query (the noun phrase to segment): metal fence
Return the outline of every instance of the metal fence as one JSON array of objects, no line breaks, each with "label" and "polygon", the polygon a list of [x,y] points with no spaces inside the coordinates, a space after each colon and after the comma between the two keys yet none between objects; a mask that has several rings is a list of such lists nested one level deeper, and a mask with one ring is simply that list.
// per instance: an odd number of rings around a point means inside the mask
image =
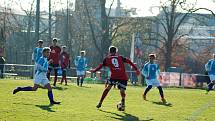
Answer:
[{"label": "metal fence", "polygon": [[[210,80],[208,76],[207,75],[197,74],[178,73],[174,72],[161,72],[161,74],[162,78],[158,80],[160,80],[162,86],[169,87],[187,87],[194,88],[199,87],[203,88],[206,87],[208,82],[210,82]],[[13,77],[16,79],[20,79],[18,78],[25,79],[32,79],[33,77],[34,69],[34,65],[14,64],[4,64],[4,73],[3,71],[4,77]],[[91,78],[92,78],[92,80],[95,80],[96,77],[97,82],[100,81],[99,83],[101,83],[105,82],[106,79],[109,78],[109,74],[108,74],[107,70],[103,69],[101,71],[97,71],[99,72],[93,74],[88,71],[86,73],[86,77]],[[141,78],[135,77],[135,71],[127,71],[131,84],[135,84],[140,83],[143,85],[145,84],[144,77]],[[67,70],[67,75],[69,79],[72,79],[76,78],[76,69],[77,68],[73,67]],[[59,79],[61,76],[62,75],[58,75]],[[52,74],[53,76],[53,71]],[[0,73],[1,75],[1,71]]]},{"label": "metal fence", "polygon": [[198,87],[202,88],[207,86],[207,83],[211,82],[210,81],[209,77],[207,76],[209,75],[197,74],[191,74],[183,73],[167,72],[162,72],[161,75],[162,75],[162,79],[160,79],[162,85],[164,86],[168,86],[172,87],[170,86],[181,87],[187,87],[194,88]]}]

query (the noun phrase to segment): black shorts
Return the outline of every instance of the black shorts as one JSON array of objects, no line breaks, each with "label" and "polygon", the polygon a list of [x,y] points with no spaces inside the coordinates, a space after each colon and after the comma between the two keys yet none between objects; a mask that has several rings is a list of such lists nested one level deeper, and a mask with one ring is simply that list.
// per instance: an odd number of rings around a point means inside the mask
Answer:
[{"label": "black shorts", "polygon": [[59,69],[59,64],[51,64],[53,63],[49,64],[49,68],[48,66],[49,71],[54,70],[52,69],[57,70]]},{"label": "black shorts", "polygon": [[115,79],[110,78],[107,82],[109,85],[113,85],[117,84],[118,89],[122,89],[126,90],[127,82],[127,80],[123,80]]}]

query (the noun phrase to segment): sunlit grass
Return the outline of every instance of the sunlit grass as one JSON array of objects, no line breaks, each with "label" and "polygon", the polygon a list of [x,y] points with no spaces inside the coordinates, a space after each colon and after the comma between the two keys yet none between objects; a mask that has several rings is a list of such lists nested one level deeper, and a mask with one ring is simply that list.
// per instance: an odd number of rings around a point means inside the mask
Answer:
[{"label": "sunlit grass", "polygon": [[60,105],[55,105],[50,107],[47,95],[47,90],[43,89],[40,89],[36,92],[20,92],[15,95],[11,94],[13,89],[18,86],[27,86],[33,84],[31,80],[12,80],[8,79],[6,80],[0,80],[0,121],[112,121],[116,120],[127,121],[175,121],[196,120],[201,121],[205,120],[212,121],[215,117],[213,113],[215,110],[215,93],[212,92],[205,96],[205,90],[192,89],[164,88],[165,95],[170,105],[163,105],[160,101],[158,90],[155,88],[152,89],[147,96],[150,101],[143,101],[141,95],[145,88],[137,86],[133,87],[131,86],[127,86],[126,111],[122,112],[117,111],[116,105],[120,100],[120,95],[118,90],[116,89],[111,90],[109,94],[105,100],[100,110],[96,109],[96,105],[99,99],[104,88],[104,85],[100,84],[85,84],[84,87],[77,87],[74,83],[69,83],[69,86],[60,85],[58,84],[56,88],[53,89],[54,96],[57,101],[61,101],[63,103]]}]

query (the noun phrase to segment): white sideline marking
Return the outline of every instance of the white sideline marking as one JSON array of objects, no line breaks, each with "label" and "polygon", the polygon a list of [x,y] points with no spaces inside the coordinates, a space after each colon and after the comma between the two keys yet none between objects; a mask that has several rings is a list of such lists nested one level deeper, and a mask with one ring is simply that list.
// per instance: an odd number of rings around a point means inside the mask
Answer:
[{"label": "white sideline marking", "polygon": [[195,111],[194,111],[190,117],[187,117],[189,118],[184,121],[195,121],[198,116],[200,115],[206,110],[214,104],[215,100],[215,98],[212,98],[212,99],[208,101],[208,102],[204,104]]}]

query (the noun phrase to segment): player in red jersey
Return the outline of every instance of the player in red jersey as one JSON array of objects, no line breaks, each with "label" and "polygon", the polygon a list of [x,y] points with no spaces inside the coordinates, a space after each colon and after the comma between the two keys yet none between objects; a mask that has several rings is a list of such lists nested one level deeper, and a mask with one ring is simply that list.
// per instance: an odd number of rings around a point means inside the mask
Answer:
[{"label": "player in red jersey", "polygon": [[50,74],[53,69],[54,69],[54,76],[55,74],[54,80],[54,84],[52,85],[56,86],[57,78],[58,73],[57,72],[59,68],[59,64],[60,58],[61,49],[57,44],[57,40],[58,42],[57,38],[53,38],[53,45],[51,46],[50,47],[51,50],[49,58],[50,62],[48,70],[49,68],[49,70],[47,74],[47,77],[50,81]]},{"label": "player in red jersey", "polygon": [[67,72],[67,68],[70,67],[70,59],[69,55],[66,51],[66,46],[62,46],[62,51],[60,55],[60,65],[62,70],[62,74],[61,85],[65,79],[65,85],[67,85],[67,77],[66,79]]},{"label": "player in red jersey", "polygon": [[140,73],[140,72],[136,66],[127,58],[125,58],[122,56],[117,54],[117,48],[113,46],[110,46],[109,49],[109,55],[105,57],[102,64],[99,64],[99,66],[97,68],[89,70],[92,72],[95,72],[102,68],[104,66],[109,67],[111,72],[111,76],[109,82],[108,80],[108,85],[103,92],[103,93],[99,102],[97,106],[95,107],[100,108],[101,106],[103,101],[108,93],[112,87],[113,85],[117,83],[118,89],[120,90],[122,107],[122,112],[125,108],[125,98],[126,94],[125,92],[127,84],[128,78],[125,68],[124,62],[129,64],[136,70],[136,74],[139,75]]}]

